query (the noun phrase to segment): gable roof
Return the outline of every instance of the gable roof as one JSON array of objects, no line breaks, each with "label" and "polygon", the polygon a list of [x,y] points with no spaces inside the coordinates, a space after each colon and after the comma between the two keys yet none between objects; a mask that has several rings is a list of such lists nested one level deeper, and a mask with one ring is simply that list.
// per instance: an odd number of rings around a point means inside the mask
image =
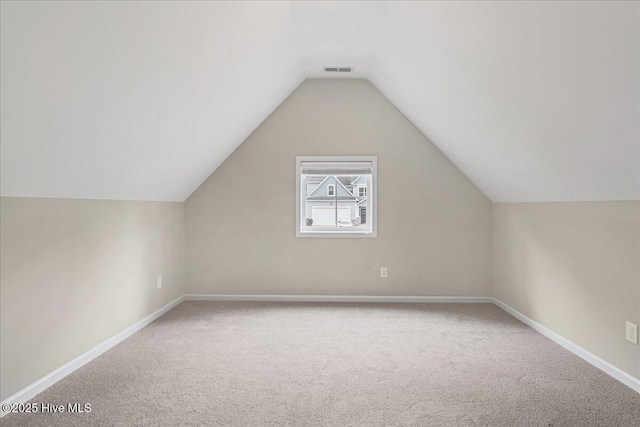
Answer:
[{"label": "gable roof", "polygon": [[[335,185],[335,182],[339,183],[342,188],[347,192],[349,196],[340,196],[336,193],[337,196],[339,200],[344,200],[344,197],[348,197],[350,196],[355,199],[357,200],[353,193],[346,188],[339,179],[335,179],[333,183],[327,185]],[[323,185],[325,181],[331,177],[332,176],[326,176],[318,185],[313,191],[306,196],[306,199],[308,199]],[[331,197],[329,196],[319,196],[322,197]]]},{"label": "gable roof", "polygon": [[308,198],[316,192],[324,183],[329,177],[330,176],[326,176],[307,196],[307,198]]},{"label": "gable roof", "polygon": [[322,72],[322,65],[354,65],[349,77],[368,79],[494,201],[611,200],[640,200],[640,79],[639,2],[381,2],[0,2],[1,195],[8,196],[184,201],[305,78],[333,77]]}]

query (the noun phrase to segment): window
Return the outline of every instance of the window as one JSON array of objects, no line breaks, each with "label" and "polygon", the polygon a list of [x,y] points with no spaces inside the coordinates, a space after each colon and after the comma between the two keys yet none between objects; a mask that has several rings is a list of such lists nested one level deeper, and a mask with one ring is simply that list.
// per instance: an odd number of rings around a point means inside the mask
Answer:
[{"label": "window", "polygon": [[376,237],[376,192],[377,156],[359,157],[323,157],[298,156],[296,160],[297,192],[297,222],[296,237]]}]

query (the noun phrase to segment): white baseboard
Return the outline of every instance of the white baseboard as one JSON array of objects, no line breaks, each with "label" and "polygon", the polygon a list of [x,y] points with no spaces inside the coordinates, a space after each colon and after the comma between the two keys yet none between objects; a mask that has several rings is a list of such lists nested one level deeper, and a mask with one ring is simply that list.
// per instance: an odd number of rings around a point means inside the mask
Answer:
[{"label": "white baseboard", "polygon": [[[124,330],[91,349],[30,385],[1,402],[2,408],[7,404],[18,404],[27,402],[35,396],[100,355],[123,341],[161,316],[184,300],[184,296],[181,296],[168,304]],[[0,418],[8,413],[1,409]]]},{"label": "white baseboard", "polygon": [[493,298],[495,304],[517,319],[524,323],[541,334],[555,342],[576,355],[639,393],[640,393],[640,380],[623,371],[581,347],[521,313],[506,304],[497,298]]},{"label": "white baseboard", "polygon": [[336,295],[243,295],[221,294],[184,294],[185,300],[198,301],[260,301],[283,302],[346,302],[369,303],[493,303],[492,297],[422,296],[358,296]]},{"label": "white baseboard", "polygon": [[[217,294],[185,294],[141,320],[30,385],[1,402],[3,406],[7,404],[17,404],[26,402],[52,385],[140,330],[170,310],[183,301],[269,301],[292,302],[351,302],[374,303],[493,303],[511,315],[619,381],[640,393],[640,380],[628,374],[540,324],[507,305],[498,299],[491,297],[455,297],[433,296],[364,296],[324,295],[239,295]],[[0,418],[6,414],[4,410],[0,412]]]}]

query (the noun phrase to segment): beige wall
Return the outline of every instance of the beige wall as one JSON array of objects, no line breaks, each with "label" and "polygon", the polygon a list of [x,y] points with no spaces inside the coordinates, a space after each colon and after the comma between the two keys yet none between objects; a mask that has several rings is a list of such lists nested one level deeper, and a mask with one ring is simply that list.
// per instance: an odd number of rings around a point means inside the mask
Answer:
[{"label": "beige wall", "polygon": [[[601,202],[522,204],[494,204],[366,80],[309,80],[302,84],[184,203],[1,198],[1,356],[2,400],[185,293],[271,294],[495,296],[514,308],[634,376],[640,378],[640,347],[624,341],[624,321],[640,322],[640,202]],[[319,239],[295,237],[295,155],[378,155],[378,239]],[[378,278],[381,265],[389,268],[389,278]],[[156,291],[156,276],[163,274],[163,288]]]},{"label": "beige wall", "polygon": [[[191,293],[256,294],[414,295],[491,296],[491,220],[492,202],[463,174],[412,124],[366,80],[306,80],[185,202],[186,227],[187,291]],[[295,238],[295,155],[378,155],[378,239]],[[379,277],[380,266],[388,267],[389,276],[386,280]]]},{"label": "beige wall", "polygon": [[640,324],[640,202],[562,202],[558,203],[494,204],[493,227],[493,252],[494,296],[529,317],[635,377],[640,379],[640,347],[625,340],[625,321]]},{"label": "beige wall", "polygon": [[[184,293],[184,204],[178,203],[9,198],[3,197],[0,201],[1,213],[1,346],[1,399],[6,398],[128,327]],[[163,275],[163,288],[156,290],[157,275]]]}]

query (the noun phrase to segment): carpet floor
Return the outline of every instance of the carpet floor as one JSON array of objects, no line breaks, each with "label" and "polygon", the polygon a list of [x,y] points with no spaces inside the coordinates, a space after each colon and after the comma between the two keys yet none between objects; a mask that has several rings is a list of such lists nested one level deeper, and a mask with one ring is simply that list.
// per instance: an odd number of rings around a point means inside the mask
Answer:
[{"label": "carpet floor", "polygon": [[182,425],[257,426],[586,426],[640,426],[640,395],[569,352],[491,304],[359,304],[215,302],[184,302],[128,339],[38,395],[33,401],[57,404],[91,403],[91,413],[10,414],[1,419],[2,426],[120,426],[143,425],[166,426]]}]

